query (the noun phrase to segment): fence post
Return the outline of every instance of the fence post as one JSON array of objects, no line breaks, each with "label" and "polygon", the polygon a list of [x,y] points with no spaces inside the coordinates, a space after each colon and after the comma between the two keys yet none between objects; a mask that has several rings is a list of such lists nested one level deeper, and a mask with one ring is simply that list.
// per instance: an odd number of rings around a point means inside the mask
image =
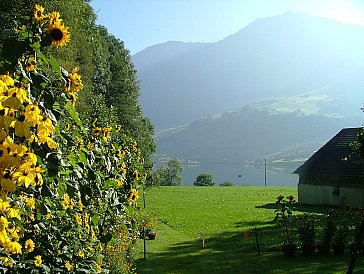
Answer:
[{"label": "fence post", "polygon": [[254,233],[256,242],[257,254],[258,255],[260,255],[260,247],[258,237],[257,229],[255,227],[254,229]]},{"label": "fence post", "polygon": [[[148,259],[147,258],[147,254],[146,241],[146,231],[144,225],[143,226],[143,239],[144,255],[144,260]],[[146,207],[146,198],[145,195],[146,197],[145,193],[146,194],[144,190],[143,191],[143,198],[144,210]]]},{"label": "fence post", "polygon": [[202,243],[202,247],[205,248],[206,247],[205,244],[205,240],[204,233],[201,233]]}]

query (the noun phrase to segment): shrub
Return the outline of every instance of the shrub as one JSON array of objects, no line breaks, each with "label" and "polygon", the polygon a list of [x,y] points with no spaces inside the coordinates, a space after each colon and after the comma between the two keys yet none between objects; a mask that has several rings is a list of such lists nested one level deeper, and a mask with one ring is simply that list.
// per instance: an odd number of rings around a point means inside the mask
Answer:
[{"label": "shrub", "polygon": [[315,226],[314,224],[315,220],[315,216],[308,214],[302,214],[304,215],[297,216],[296,219],[297,231],[301,244],[310,245],[314,245],[315,243]]},{"label": "shrub", "polygon": [[230,182],[222,182],[224,183],[220,183],[219,186],[234,186],[234,183]]},{"label": "shrub", "polygon": [[201,174],[197,176],[195,181],[194,184],[196,186],[214,186],[215,184],[214,180],[212,175],[207,173],[201,173]]}]

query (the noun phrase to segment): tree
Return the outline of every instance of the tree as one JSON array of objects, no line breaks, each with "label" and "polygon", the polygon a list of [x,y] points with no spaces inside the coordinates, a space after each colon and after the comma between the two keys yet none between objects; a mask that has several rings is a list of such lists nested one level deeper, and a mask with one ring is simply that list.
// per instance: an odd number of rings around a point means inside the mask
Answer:
[{"label": "tree", "polygon": [[[45,49],[45,53],[54,56],[63,68],[78,66],[83,82],[84,88],[77,101],[76,106],[83,124],[89,127],[96,126],[92,123],[97,120],[100,125],[116,120],[122,127],[122,132],[126,133],[136,141],[138,146],[141,150],[141,155],[148,170],[152,168],[150,157],[157,149],[153,138],[154,128],[149,119],[144,116],[139,101],[140,91],[135,69],[132,63],[130,53],[124,46],[123,42],[109,33],[105,27],[95,25],[96,16],[88,0],[49,0],[42,3],[48,11],[59,11],[63,16],[71,33],[71,39],[67,47]],[[6,46],[8,38],[4,29],[13,29],[16,25],[13,19],[20,18],[28,18],[38,0],[15,0],[13,1],[6,1],[0,5],[0,17],[3,21],[0,25],[0,57],[7,58],[13,55],[12,63],[2,69],[1,73],[5,73],[16,64],[18,58],[22,51],[21,43],[14,47],[14,40],[11,47]]]},{"label": "tree", "polygon": [[[108,108],[112,110],[112,114],[116,117],[123,128],[131,137],[137,141],[139,147],[142,147],[142,157],[147,161],[146,165],[152,167],[148,161],[149,157],[155,152],[156,148],[153,137],[154,133],[154,128],[149,119],[143,115],[142,109],[139,103],[140,91],[135,69],[131,59],[130,52],[124,47],[124,43],[109,33],[106,28],[102,26],[97,26],[97,32],[98,42],[95,46],[94,62],[95,72],[93,79],[93,93],[98,96],[101,96],[103,101]],[[94,116],[92,111],[91,115],[86,114],[89,118]]]},{"label": "tree", "polygon": [[200,174],[196,177],[196,179],[194,183],[195,186],[214,186],[215,184],[214,179],[213,181],[213,176],[210,174],[204,172]]},{"label": "tree", "polygon": [[154,178],[157,180],[157,184],[161,185],[162,186],[178,186],[183,184],[183,177],[180,175],[183,171],[183,166],[179,160],[177,159],[173,159],[168,162],[167,166],[161,166],[156,170]]}]

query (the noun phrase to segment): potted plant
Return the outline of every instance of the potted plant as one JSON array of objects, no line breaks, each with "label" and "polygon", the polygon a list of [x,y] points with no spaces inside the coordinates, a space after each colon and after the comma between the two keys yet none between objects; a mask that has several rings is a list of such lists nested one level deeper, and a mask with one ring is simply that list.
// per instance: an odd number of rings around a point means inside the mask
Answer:
[{"label": "potted plant", "polygon": [[347,224],[340,224],[337,229],[337,231],[333,246],[333,253],[337,255],[340,255],[344,253],[345,247],[345,242],[348,232],[348,228]]},{"label": "potted plant", "polygon": [[304,214],[297,217],[297,231],[301,244],[301,250],[303,255],[313,255],[315,251],[315,234],[314,217],[308,214]]},{"label": "potted plant", "polygon": [[141,225],[142,223],[141,231],[141,235],[143,239],[145,236],[150,240],[154,240],[156,237],[156,227],[157,219],[154,213],[152,213],[145,211],[141,211],[140,213],[142,220]]},{"label": "potted plant", "polygon": [[335,223],[333,219],[333,214],[332,216],[333,211],[331,210],[330,209],[326,217],[325,223],[322,240],[320,242],[318,245],[318,253],[321,255],[328,255],[330,251],[331,244],[335,231]]},{"label": "potted plant", "polygon": [[156,231],[154,230],[150,230],[152,231],[149,231],[147,235],[148,235],[148,239],[151,240],[155,240],[156,236]]},{"label": "potted plant", "polygon": [[150,218],[147,228],[147,235],[149,240],[155,240],[157,234],[156,231],[156,227],[157,219],[153,214]]},{"label": "potted plant", "polygon": [[157,234],[156,231],[156,225],[157,219],[154,217],[153,216],[150,220],[150,221],[147,227],[146,232],[147,235],[149,240],[155,240]]},{"label": "potted plant", "polygon": [[294,206],[296,202],[292,195],[286,197],[279,195],[276,202],[280,207],[275,211],[276,215],[275,220],[279,221],[282,227],[282,229],[284,240],[281,246],[284,256],[293,256],[296,250],[296,246],[293,242],[292,237],[292,228],[293,220],[292,213]]}]

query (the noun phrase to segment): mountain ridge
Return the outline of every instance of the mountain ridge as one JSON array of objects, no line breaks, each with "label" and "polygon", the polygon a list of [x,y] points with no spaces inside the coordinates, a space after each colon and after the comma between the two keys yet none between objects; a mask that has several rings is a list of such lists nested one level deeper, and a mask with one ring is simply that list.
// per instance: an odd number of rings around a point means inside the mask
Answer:
[{"label": "mountain ridge", "polygon": [[[335,21],[296,13],[288,13],[278,16],[258,19],[236,33],[214,43],[194,44],[187,44],[187,48],[181,49],[185,46],[179,42],[168,42],[180,47],[162,62],[154,62],[152,67],[144,67],[139,60],[135,62],[141,87],[141,104],[145,114],[150,118],[158,130],[181,125],[208,115],[236,109],[246,104],[272,97],[298,94],[305,90],[309,90],[328,85],[334,85],[339,82],[348,82],[356,77],[363,75],[364,69],[361,63],[364,59],[364,54],[361,50],[364,46],[364,28],[353,25],[339,23]],[[162,53],[169,44],[157,46]],[[330,89],[331,94],[339,94],[340,90]],[[139,52],[137,57],[142,60],[143,52]],[[335,38],[339,35],[342,37],[342,41]],[[153,56],[157,59],[164,58]]]},{"label": "mountain ridge", "polygon": [[[270,161],[291,161],[297,158],[306,159],[323,144],[343,128],[352,127],[361,127],[363,119],[359,110],[356,116],[345,117],[324,113],[317,108],[315,113],[311,111],[320,100],[324,100],[329,104],[333,104],[334,100],[327,96],[320,94],[316,94],[307,98],[304,108],[310,111],[306,112],[300,108],[293,109],[291,100],[295,100],[298,98],[278,98],[267,100],[254,104],[244,106],[240,111],[223,113],[212,117],[196,120],[182,127],[164,131],[156,137],[158,152],[156,159],[175,157],[184,161],[211,162],[217,161],[222,162],[226,161],[233,162],[255,162],[267,157]],[[287,108],[284,102],[288,102],[289,111],[281,110]],[[303,94],[299,99],[304,100]],[[296,148],[293,152],[290,148]]]}]

